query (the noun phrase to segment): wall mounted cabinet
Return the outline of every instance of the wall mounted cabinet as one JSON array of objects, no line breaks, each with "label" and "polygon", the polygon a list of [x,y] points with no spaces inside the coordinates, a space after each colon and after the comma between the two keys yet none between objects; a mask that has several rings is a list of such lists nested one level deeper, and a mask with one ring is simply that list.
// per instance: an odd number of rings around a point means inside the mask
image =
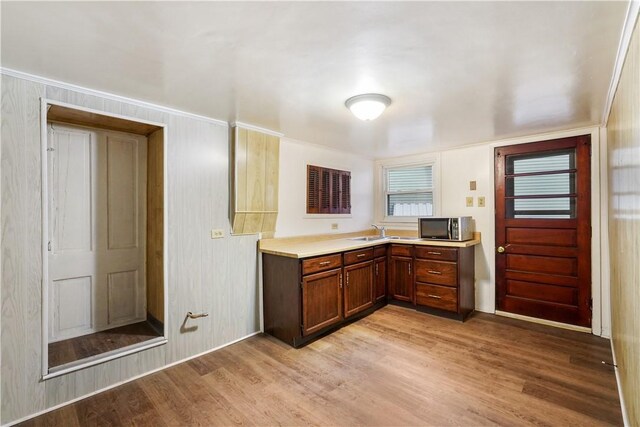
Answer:
[{"label": "wall mounted cabinet", "polygon": [[231,193],[232,219],[233,234],[250,234],[262,232],[265,237],[270,237],[274,234],[278,211],[279,137],[240,127],[234,127],[232,131],[232,189]]}]

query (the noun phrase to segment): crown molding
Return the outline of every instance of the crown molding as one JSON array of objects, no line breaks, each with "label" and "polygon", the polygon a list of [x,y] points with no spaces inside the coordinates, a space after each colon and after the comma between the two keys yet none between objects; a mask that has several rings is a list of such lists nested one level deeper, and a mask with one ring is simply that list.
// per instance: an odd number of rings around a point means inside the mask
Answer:
[{"label": "crown molding", "polygon": [[638,17],[640,10],[640,0],[632,0],[629,4],[623,27],[614,67],[613,73],[608,92],[602,119],[602,126],[606,127],[621,75],[633,33]]},{"label": "crown molding", "polygon": [[73,91],[114,101],[121,102],[170,114],[188,118],[195,119],[228,127],[229,123],[225,121],[204,116],[152,103],[97,90],[92,89],[69,83],[59,81],[0,66],[0,74],[66,90]]},{"label": "crown molding", "polygon": [[279,132],[253,125],[238,121],[236,121],[231,123],[232,128],[233,127],[239,127],[245,129],[259,132],[274,136],[280,138],[284,137],[284,134]]}]

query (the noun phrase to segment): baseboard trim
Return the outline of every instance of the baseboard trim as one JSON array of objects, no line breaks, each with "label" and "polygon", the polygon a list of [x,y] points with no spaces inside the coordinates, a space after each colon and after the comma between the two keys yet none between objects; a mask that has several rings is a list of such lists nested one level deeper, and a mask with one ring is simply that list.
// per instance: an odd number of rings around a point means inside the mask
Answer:
[{"label": "baseboard trim", "polygon": [[517,314],[513,313],[496,310],[495,314],[500,316],[512,318],[545,325],[575,331],[592,334],[592,328],[578,326],[549,320],[536,318]]},{"label": "baseboard trim", "polygon": [[627,412],[623,394],[622,391],[621,383],[616,355],[615,350],[612,338],[610,342],[615,375],[621,409],[622,414],[623,418],[623,423],[625,427],[631,427]]},{"label": "baseboard trim", "polygon": [[185,362],[221,349],[239,342],[261,333],[261,331],[257,331],[237,339],[219,346],[163,366],[135,376],[81,396],[38,412],[7,423],[1,426],[6,427],[13,426],[28,420],[82,400],[93,396],[146,376]]}]

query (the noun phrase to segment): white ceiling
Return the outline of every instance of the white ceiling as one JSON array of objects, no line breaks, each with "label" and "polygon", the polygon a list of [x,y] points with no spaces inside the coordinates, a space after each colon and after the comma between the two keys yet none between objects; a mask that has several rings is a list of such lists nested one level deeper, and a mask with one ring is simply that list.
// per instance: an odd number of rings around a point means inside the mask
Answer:
[{"label": "white ceiling", "polygon": [[[559,129],[597,124],[601,121],[628,2],[238,2],[222,3],[200,2],[1,2],[1,66],[231,122],[239,121],[281,132],[287,137],[348,150],[374,157],[389,157]],[[380,92],[392,98],[392,106],[375,122],[360,122],[344,106],[344,101],[355,94]]]}]

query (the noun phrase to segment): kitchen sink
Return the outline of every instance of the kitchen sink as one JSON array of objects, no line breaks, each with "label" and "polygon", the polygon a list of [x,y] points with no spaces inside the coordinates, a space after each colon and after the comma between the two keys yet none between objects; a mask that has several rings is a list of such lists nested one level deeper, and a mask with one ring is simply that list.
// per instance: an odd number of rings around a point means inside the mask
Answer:
[{"label": "kitchen sink", "polygon": [[384,237],[376,236],[363,236],[361,237],[350,238],[347,240],[360,241],[369,241],[388,240],[392,240],[399,239],[402,237],[396,236],[388,236]]}]

